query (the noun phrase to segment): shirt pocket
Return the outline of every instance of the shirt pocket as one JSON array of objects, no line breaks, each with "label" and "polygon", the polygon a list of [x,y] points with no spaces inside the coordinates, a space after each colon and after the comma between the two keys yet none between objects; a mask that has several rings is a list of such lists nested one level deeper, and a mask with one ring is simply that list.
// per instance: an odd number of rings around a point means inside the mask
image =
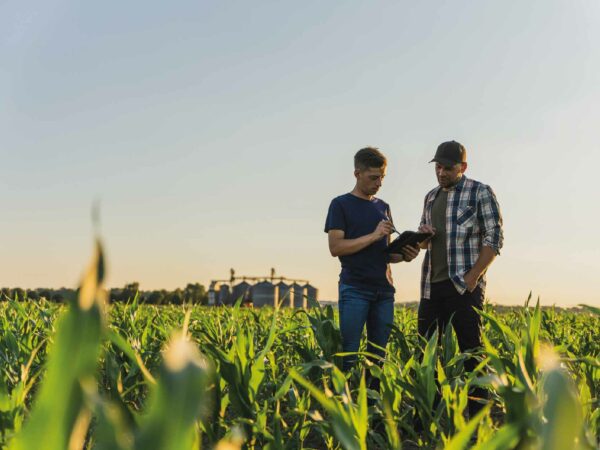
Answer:
[{"label": "shirt pocket", "polygon": [[456,222],[456,224],[465,228],[469,228],[473,227],[475,220],[475,209],[470,206],[458,210]]}]

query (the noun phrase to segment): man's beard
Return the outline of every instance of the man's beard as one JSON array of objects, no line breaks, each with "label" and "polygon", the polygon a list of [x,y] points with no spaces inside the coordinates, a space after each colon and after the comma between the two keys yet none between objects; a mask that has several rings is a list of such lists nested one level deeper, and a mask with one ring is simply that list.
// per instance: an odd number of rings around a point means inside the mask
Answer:
[{"label": "man's beard", "polygon": [[444,188],[451,188],[458,184],[460,181],[462,176],[460,176],[455,179],[449,182],[447,178],[445,182],[438,178],[438,182],[441,187]]}]

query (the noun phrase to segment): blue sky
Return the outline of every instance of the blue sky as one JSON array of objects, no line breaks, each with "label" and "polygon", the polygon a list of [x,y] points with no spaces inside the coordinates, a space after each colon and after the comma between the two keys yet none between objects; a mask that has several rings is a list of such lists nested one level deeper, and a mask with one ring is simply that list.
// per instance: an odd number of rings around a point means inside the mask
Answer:
[{"label": "blue sky", "polygon": [[[274,266],[281,275],[311,280],[321,291],[321,299],[335,299],[339,263],[329,255],[323,225],[330,199],[353,188],[352,156],[361,146],[376,145],[389,157],[388,175],[380,196],[390,204],[398,229],[413,229],[418,225],[424,194],[436,184],[429,161],[440,141],[459,139],[469,149],[469,176],[491,185],[500,201],[505,222],[505,249],[489,271],[488,297],[497,303],[522,303],[531,289],[546,304],[600,304],[598,276],[600,249],[594,226],[599,222],[598,189],[600,101],[600,3],[592,1],[471,2],[205,2],[3,2],[0,6],[0,150],[2,158],[0,286],[74,286],[91,251],[92,230],[89,211],[95,198],[102,202],[102,231],[109,259],[109,286],[139,281],[143,289],[169,288],[226,277],[231,266],[240,274],[263,275]],[[399,301],[418,299],[419,261],[394,266]]]}]

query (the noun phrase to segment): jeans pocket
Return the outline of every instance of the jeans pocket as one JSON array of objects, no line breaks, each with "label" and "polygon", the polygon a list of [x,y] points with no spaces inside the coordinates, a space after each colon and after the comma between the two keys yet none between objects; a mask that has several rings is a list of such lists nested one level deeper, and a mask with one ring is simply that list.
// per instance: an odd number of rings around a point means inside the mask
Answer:
[{"label": "jeans pocket", "polygon": [[465,291],[465,300],[467,300],[471,306],[480,309],[483,307],[483,302],[482,289],[478,284],[473,291]]},{"label": "jeans pocket", "polygon": [[458,272],[457,273],[453,278],[453,281],[457,281],[459,285],[465,289],[465,293],[469,292],[470,291],[466,290],[466,283],[464,277],[466,273],[466,270],[463,269]]}]

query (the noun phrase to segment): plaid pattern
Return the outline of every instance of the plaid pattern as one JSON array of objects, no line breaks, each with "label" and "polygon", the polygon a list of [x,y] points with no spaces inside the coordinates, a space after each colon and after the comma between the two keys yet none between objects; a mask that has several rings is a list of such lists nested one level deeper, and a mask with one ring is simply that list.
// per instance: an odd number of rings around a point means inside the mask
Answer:
[{"label": "plaid pattern", "polygon": [[[487,246],[495,250],[498,255],[503,244],[502,218],[497,200],[491,188],[479,182],[462,176],[461,180],[448,193],[448,200],[446,214],[447,251],[449,276],[459,293],[463,294],[466,290],[464,276],[473,266],[477,260],[482,246]],[[421,292],[421,297],[429,300],[431,289],[431,260],[430,255],[431,245],[430,243],[422,265]],[[421,224],[431,225],[431,215],[432,207],[438,191],[442,188],[438,186],[428,193],[425,198]],[[484,273],[477,284],[485,291],[486,282]]]}]

